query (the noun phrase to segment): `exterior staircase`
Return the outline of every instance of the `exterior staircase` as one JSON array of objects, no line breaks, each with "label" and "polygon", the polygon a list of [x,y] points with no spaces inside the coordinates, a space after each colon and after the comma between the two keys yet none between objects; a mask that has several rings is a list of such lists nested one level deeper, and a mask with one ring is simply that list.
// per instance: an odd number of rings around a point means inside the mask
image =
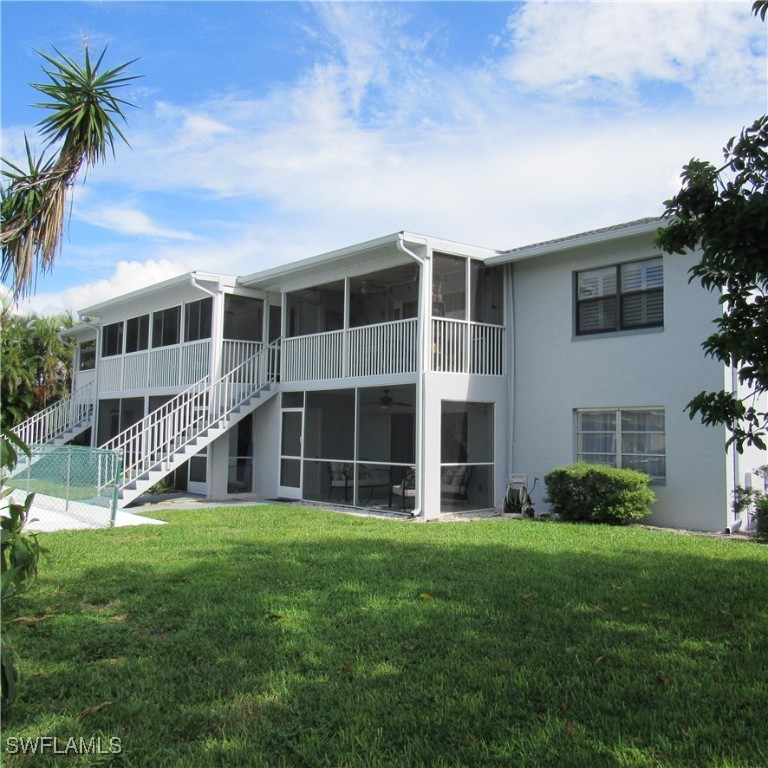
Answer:
[{"label": "exterior staircase", "polygon": [[13,432],[28,446],[48,444],[54,447],[64,445],[92,426],[93,422],[95,399],[95,383],[90,383],[58,401],[12,428]]},{"label": "exterior staircase", "polygon": [[272,396],[275,392],[279,362],[280,339],[257,352],[212,383],[208,375],[100,447],[117,451],[123,456],[123,473],[118,495],[118,508],[124,508],[148,489],[203,449]]}]

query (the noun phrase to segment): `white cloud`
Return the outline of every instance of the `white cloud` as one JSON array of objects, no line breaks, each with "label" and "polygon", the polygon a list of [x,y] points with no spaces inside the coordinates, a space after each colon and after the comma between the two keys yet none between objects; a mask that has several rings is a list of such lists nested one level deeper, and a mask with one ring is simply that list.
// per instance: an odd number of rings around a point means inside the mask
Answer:
[{"label": "white cloud", "polygon": [[65,289],[59,292],[39,293],[31,298],[21,301],[18,308],[22,313],[34,312],[45,315],[69,311],[76,312],[84,308],[134,290],[163,281],[187,271],[183,264],[166,260],[149,259],[145,261],[122,261],[116,264],[113,274],[108,278]]},{"label": "white cloud", "polygon": [[[506,35],[512,46],[509,57],[494,61],[491,48],[477,53],[474,65],[451,66],[430,55],[442,42],[409,26],[407,5],[319,3],[311,6],[323,25],[324,53],[293,83],[274,87],[261,98],[229,94],[195,105],[162,101],[132,117],[128,132],[133,150],[119,148],[117,160],[95,171],[74,206],[75,217],[133,238],[108,240],[104,256],[117,264],[112,278],[38,299],[78,309],[133,288],[138,274],[145,285],[191,269],[241,275],[403,229],[504,249],[662,212],[662,202],[676,191],[680,169],[693,155],[718,161],[722,145],[752,119],[764,99],[748,82],[760,83],[766,55],[758,40],[765,28],[740,5],[672,3],[528,4],[511,18]],[[647,82],[676,84],[696,95],[697,104],[672,102],[659,107],[642,97]],[[158,211],[176,212],[173,222],[183,221],[185,204],[204,212],[177,228],[164,224]],[[586,105],[568,94],[580,92],[619,100],[621,107]],[[130,204],[116,205],[112,187]],[[164,204],[152,209],[148,193]],[[146,255],[146,269],[136,254]]]},{"label": "white cloud", "polygon": [[88,208],[78,209],[77,217],[82,220],[94,226],[114,231],[121,234],[142,237],[181,240],[191,240],[195,237],[190,233],[161,226],[153,222],[147,214],[133,207],[107,206],[102,206],[95,208]]},{"label": "white cloud", "polygon": [[751,15],[748,3],[718,2],[631,2],[561,3],[528,3],[509,19],[508,30],[511,55],[501,68],[507,76],[531,90],[578,98],[610,97],[617,98],[635,97],[643,81],[674,83],[689,89],[697,101],[705,104],[742,103],[765,94],[766,80],[765,53],[765,30]]}]

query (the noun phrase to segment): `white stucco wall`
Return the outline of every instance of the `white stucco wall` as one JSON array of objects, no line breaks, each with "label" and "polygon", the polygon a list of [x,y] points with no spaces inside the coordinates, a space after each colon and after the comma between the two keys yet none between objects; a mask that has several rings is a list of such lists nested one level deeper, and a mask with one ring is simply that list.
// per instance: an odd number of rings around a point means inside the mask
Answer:
[{"label": "white stucco wall", "polygon": [[495,465],[493,494],[494,506],[500,505],[506,488],[507,447],[509,416],[507,405],[508,395],[508,383],[506,377],[486,377],[457,374],[430,373],[424,375],[423,452],[423,465],[424,478],[422,506],[424,518],[439,517],[441,497],[440,480],[441,446],[441,417],[443,401],[494,403],[494,451]]},{"label": "white stucco wall", "polygon": [[[692,421],[684,410],[688,401],[701,390],[723,388],[724,367],[704,356],[700,343],[712,331],[711,321],[718,312],[717,298],[687,280],[693,257],[664,257],[664,330],[575,338],[573,315],[574,271],[656,256],[648,234],[517,262],[512,265],[514,308],[514,385],[512,470],[542,477],[549,469],[575,461],[574,409],[616,407],[661,407],[665,408],[667,481],[653,487],[658,498],[648,522],[667,526],[722,531],[728,524],[729,498],[729,469],[724,448],[725,430],[701,426],[698,418]],[[541,480],[533,501],[537,508],[544,508],[545,488]]]},{"label": "white stucco wall", "polygon": [[278,393],[254,410],[252,418],[254,459],[253,464],[254,493],[263,498],[277,498],[278,492],[280,469],[280,394]]}]

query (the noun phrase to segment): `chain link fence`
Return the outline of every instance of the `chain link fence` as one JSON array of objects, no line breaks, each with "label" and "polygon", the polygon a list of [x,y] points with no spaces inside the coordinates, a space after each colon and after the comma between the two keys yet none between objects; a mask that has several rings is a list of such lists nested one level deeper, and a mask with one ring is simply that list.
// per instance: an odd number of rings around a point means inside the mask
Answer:
[{"label": "chain link fence", "polygon": [[121,473],[121,456],[115,451],[79,446],[52,447],[45,445],[30,446],[30,455],[19,454],[18,464],[9,477],[5,479],[4,485],[13,489],[12,499],[21,503],[30,492],[35,494],[30,519],[36,519],[28,527],[39,530],[54,530],[66,521],[66,527],[113,527],[117,510],[118,484]]}]

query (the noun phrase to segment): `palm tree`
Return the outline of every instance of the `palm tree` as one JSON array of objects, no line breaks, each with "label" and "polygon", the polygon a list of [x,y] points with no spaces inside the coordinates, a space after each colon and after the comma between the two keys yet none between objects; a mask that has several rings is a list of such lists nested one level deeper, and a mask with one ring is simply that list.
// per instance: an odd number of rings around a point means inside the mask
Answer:
[{"label": "palm tree", "polygon": [[35,158],[25,137],[27,169],[23,169],[4,159],[2,173],[6,186],[0,186],[2,264],[0,268],[0,279],[12,278],[14,299],[32,292],[36,271],[49,271],[61,246],[68,194],[82,166],[86,170],[100,161],[106,161],[109,149],[114,154],[116,136],[128,143],[117,122],[125,119],[123,107],[132,105],[114,95],[114,90],[125,86],[137,77],[123,74],[133,61],[101,72],[105,49],[93,64],[86,45],[82,65],[54,49],[59,58],[40,53],[50,66],[42,68],[51,82],[30,84],[50,100],[35,105],[51,112],[37,124],[41,134],[47,141],[46,150],[55,144],[59,146],[57,155],[49,159]]},{"label": "palm tree", "polygon": [[[49,160],[34,157],[25,136],[27,169],[23,170],[5,159],[2,175],[7,186],[0,186],[0,243],[2,247],[1,279],[12,278],[14,300],[33,291],[35,272],[50,270],[60,247],[68,194],[83,164],[86,169],[106,159],[108,148],[113,152],[116,135],[127,142],[116,120],[125,118],[121,108],[129,104],[112,93],[136,78],[123,74],[131,62],[101,73],[104,50],[93,65],[86,45],[83,66],[57,51],[58,59],[41,53],[51,68],[42,67],[51,82],[31,85],[51,100],[35,105],[51,111],[38,125],[42,136],[48,140],[47,148],[56,143],[59,153]],[[8,427],[34,398],[41,407],[64,386],[70,369],[61,361],[62,348],[57,319],[22,318],[11,314],[7,305],[0,307],[0,341],[3,347],[3,374],[12,374],[0,411],[0,525],[2,532],[0,593],[5,617],[7,603],[34,578],[42,549],[35,534],[24,532],[33,496],[23,504],[14,503],[2,487],[4,474],[15,466],[19,451],[30,451]],[[12,650],[5,643],[0,643],[0,694],[6,704],[16,697],[19,681]],[[7,402],[7,393],[18,396],[13,404]]]},{"label": "palm tree", "polygon": [[2,362],[0,369],[0,389],[3,395],[0,405],[0,422],[4,427],[17,424],[68,393],[71,382],[74,351],[72,339],[61,336],[62,329],[72,327],[74,321],[71,313],[48,316],[14,314],[6,301],[0,310],[0,358]]}]

